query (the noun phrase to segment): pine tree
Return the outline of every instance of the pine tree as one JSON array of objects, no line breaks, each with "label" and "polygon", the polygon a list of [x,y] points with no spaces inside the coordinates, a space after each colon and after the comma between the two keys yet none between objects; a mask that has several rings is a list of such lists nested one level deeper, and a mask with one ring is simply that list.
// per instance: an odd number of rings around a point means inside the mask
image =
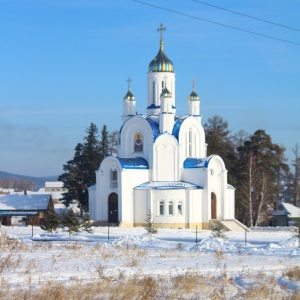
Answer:
[{"label": "pine tree", "polygon": [[50,209],[47,214],[45,219],[42,225],[40,226],[41,228],[42,229],[51,233],[55,231],[59,226],[61,222],[61,220],[57,213],[52,209]]},{"label": "pine tree", "polygon": [[75,154],[73,159],[67,162],[63,167],[65,173],[59,176],[59,180],[63,181],[65,187],[68,191],[64,195],[64,200],[66,200],[67,204],[71,202],[74,199],[78,200],[82,208],[88,210],[88,188],[96,183],[96,175],[95,173],[99,166],[102,159],[102,156],[100,152],[100,143],[98,139],[98,129],[95,124],[91,123],[90,127],[86,131],[87,135],[84,138],[85,142],[83,144],[79,143],[75,149]]},{"label": "pine tree", "polygon": [[106,157],[110,155],[110,153],[109,148],[110,150],[109,143],[109,133],[108,133],[106,125],[103,125],[101,133],[100,149],[100,153],[101,159],[102,160]]},{"label": "pine tree", "polygon": [[69,209],[67,213],[63,215],[62,224],[65,228],[66,227],[70,238],[70,235],[74,232],[79,232],[80,228],[80,222],[76,215],[75,214],[72,209]]},{"label": "pine tree", "polygon": [[155,225],[155,221],[153,215],[150,210],[147,213],[147,218],[145,220],[146,223],[144,227],[149,234],[150,234],[150,238],[152,238],[152,234],[156,234],[158,232]]},{"label": "pine tree", "polygon": [[207,123],[204,124],[205,133],[206,137],[206,143],[208,144],[207,153],[208,156],[213,154],[218,155],[223,159],[226,167],[228,171],[228,182],[235,186],[237,180],[236,175],[235,177],[236,172],[235,168],[237,160],[237,155],[233,141],[230,135],[230,130],[228,129],[228,125],[227,121],[223,120],[223,118],[216,115],[208,119]]},{"label": "pine tree", "polygon": [[93,232],[92,225],[90,217],[88,213],[87,213],[83,215],[83,217],[81,225],[82,230],[84,231],[92,234]]},{"label": "pine tree", "polygon": [[257,130],[250,138],[249,140],[245,141],[243,146],[238,147],[239,160],[238,171],[237,173],[239,177],[236,196],[237,201],[243,208],[242,212],[243,220],[240,220],[249,226],[257,226],[265,217],[268,209],[276,209],[279,197],[282,193],[282,182],[281,178],[286,175],[289,169],[288,165],[285,162],[285,158],[283,154],[285,149],[277,144],[273,144],[270,136],[263,130]]},{"label": "pine tree", "polygon": [[212,226],[211,233],[211,237],[214,238],[218,238],[225,239],[226,237],[225,233],[224,232],[226,231],[225,228],[220,220],[215,220]]}]

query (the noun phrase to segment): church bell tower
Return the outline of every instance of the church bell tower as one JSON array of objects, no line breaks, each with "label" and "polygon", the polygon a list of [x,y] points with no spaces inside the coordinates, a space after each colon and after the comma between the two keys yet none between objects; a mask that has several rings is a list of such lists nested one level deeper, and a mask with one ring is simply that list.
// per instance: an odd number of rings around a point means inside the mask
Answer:
[{"label": "church bell tower", "polygon": [[154,59],[150,63],[148,69],[148,97],[147,116],[158,116],[161,110],[161,95],[164,89],[167,87],[172,95],[172,108],[174,115],[176,110],[175,105],[175,77],[174,66],[172,62],[166,55],[164,51],[164,44],[162,32],[167,29],[161,23],[158,29],[157,29],[160,33],[160,47],[158,53]]}]

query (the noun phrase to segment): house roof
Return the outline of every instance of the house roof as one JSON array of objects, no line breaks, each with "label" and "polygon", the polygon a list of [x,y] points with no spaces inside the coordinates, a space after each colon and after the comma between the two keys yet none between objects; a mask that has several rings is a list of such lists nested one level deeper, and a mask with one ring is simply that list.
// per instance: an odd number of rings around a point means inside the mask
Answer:
[{"label": "house roof", "polygon": [[65,184],[61,181],[53,181],[49,182],[45,182],[45,187],[50,188],[62,188],[64,185]]},{"label": "house roof", "polygon": [[0,210],[4,211],[19,210],[26,211],[31,210],[29,211],[36,210],[45,210],[48,208],[48,204],[51,197],[51,194],[31,194],[27,195],[21,194],[23,195],[17,194],[11,194],[9,195],[0,195]]},{"label": "house roof", "polygon": [[292,218],[300,218],[300,208],[297,207],[289,203],[282,202],[281,204],[284,210],[285,210],[290,213],[289,217]]}]

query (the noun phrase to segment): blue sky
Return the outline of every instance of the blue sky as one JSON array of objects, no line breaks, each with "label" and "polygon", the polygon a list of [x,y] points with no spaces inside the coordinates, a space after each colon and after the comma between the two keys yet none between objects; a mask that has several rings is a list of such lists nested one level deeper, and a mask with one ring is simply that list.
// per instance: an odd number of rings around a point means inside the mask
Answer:
[{"label": "blue sky", "polygon": [[[123,105],[122,101],[127,89],[127,77],[132,78],[131,89],[136,98],[138,112],[144,114],[147,103],[147,70],[149,62],[156,56],[159,46],[159,34],[156,30],[161,22],[168,29],[164,32],[165,52],[174,63],[176,75],[176,99],[177,115],[187,113],[187,98],[191,91],[191,79],[196,78],[195,88],[201,100],[201,112],[204,122],[213,115],[219,115],[228,121],[232,133],[242,129],[251,134],[258,129],[264,129],[271,136],[273,141],[286,147],[286,156],[292,157],[292,149],[300,138],[300,1],[294,0],[229,0],[225,2],[220,0],[206,1],[211,4],[256,17],[299,29],[293,30],[248,18],[190,0],[183,1],[167,0],[143,0],[143,2],[164,7],[167,11],[130,0],[0,0],[0,170],[19,174],[37,176],[60,175],[64,164],[73,157],[76,144],[83,141],[86,129],[92,121],[101,129],[105,123],[110,131],[120,128]],[[297,45],[244,32],[200,20],[201,18],[299,44]],[[193,17],[168,11],[173,10]]]}]

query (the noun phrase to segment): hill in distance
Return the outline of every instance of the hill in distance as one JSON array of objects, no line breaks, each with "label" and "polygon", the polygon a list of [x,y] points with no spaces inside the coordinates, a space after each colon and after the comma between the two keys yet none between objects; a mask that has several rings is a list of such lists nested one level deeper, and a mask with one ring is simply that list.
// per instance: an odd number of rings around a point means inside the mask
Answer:
[{"label": "hill in distance", "polygon": [[[21,181],[25,180],[29,181],[33,183],[33,187],[34,191],[38,191],[40,188],[45,187],[45,182],[48,181],[57,181],[58,177],[59,176],[52,176],[40,177],[36,177],[21,175],[0,171],[0,180],[1,178],[4,182],[5,181],[9,179],[12,179],[16,181]],[[10,187],[3,186],[3,188],[8,188]]]}]

